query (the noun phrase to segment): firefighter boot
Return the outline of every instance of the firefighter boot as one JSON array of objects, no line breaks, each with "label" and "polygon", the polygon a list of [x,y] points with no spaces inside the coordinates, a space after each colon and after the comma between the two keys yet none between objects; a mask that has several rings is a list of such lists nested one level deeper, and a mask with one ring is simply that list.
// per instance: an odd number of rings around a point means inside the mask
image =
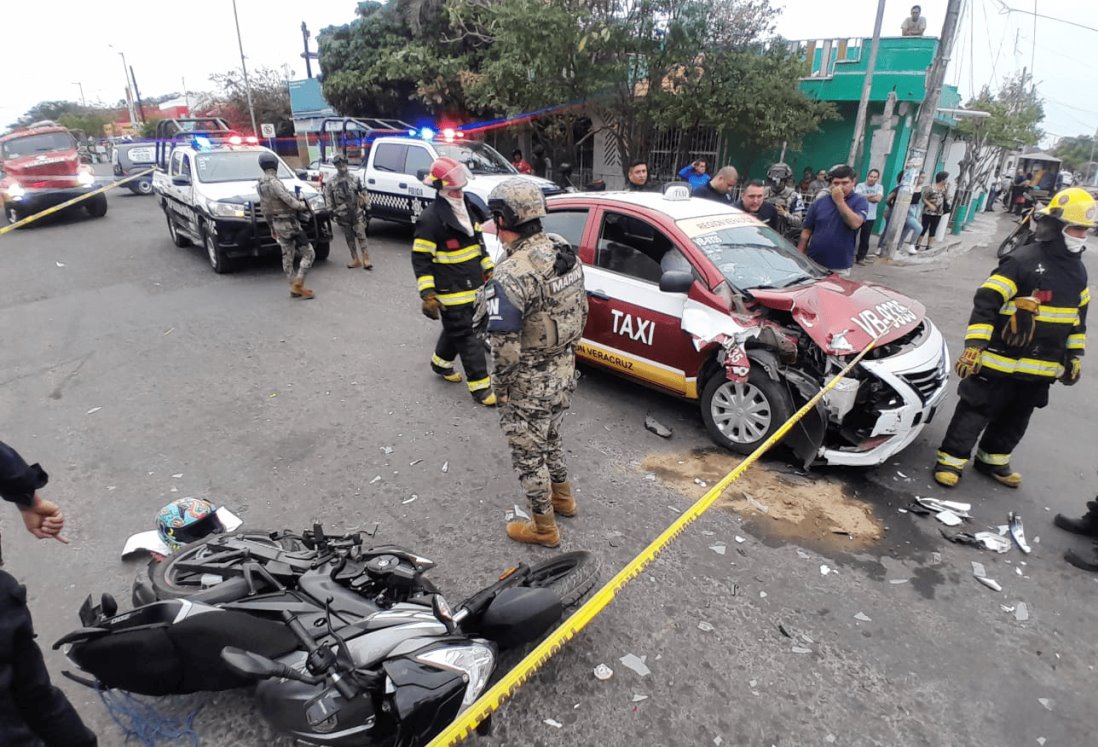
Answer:
[{"label": "firefighter boot", "polygon": [[304,287],[304,282],[302,278],[297,278],[292,284],[290,290],[291,296],[304,299],[311,299],[315,297],[315,293],[310,289]]},{"label": "firefighter boot", "polygon": [[565,481],[558,483],[554,482],[550,484],[552,489],[551,498],[552,506],[555,514],[565,517],[574,517],[577,513],[576,503],[572,491],[570,482]]},{"label": "firefighter boot", "polygon": [[553,511],[542,514],[534,513],[531,520],[523,521],[513,521],[507,524],[506,530],[509,537],[518,542],[541,545],[546,547],[555,548],[560,545],[560,538]]},{"label": "firefighter boot", "polygon": [[497,398],[493,391],[490,389],[483,389],[471,392],[471,394],[475,401],[487,407],[495,407],[498,402]]},{"label": "firefighter boot", "polygon": [[936,482],[946,487],[953,487],[957,485],[961,479],[963,470],[967,460],[954,457],[943,451],[937,452],[937,460],[934,469],[933,476]]},{"label": "firefighter boot", "polygon": [[436,355],[432,355],[431,370],[446,381],[453,383],[458,383],[462,381],[461,375],[454,370],[452,361],[448,362]]},{"label": "firefighter boot", "polygon": [[1010,467],[1009,463],[996,465],[987,463],[977,458],[974,462],[974,466],[978,472],[986,475],[1003,485],[1012,488],[1016,488],[1020,486],[1022,482],[1022,475]]},{"label": "firefighter boot", "polygon": [[1098,500],[1087,502],[1088,511],[1080,518],[1076,519],[1068,517],[1062,514],[1057,514],[1054,519],[1054,523],[1057,527],[1073,533],[1098,539]]}]

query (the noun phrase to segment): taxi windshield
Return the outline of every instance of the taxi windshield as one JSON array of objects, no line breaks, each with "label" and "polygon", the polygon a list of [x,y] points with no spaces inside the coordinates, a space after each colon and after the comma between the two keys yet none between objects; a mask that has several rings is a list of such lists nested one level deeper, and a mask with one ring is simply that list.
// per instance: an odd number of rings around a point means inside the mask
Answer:
[{"label": "taxi windshield", "polygon": [[783,288],[826,276],[827,271],[803,255],[771,228],[741,214],[726,214],[678,221],[679,226],[733,287],[740,289],[768,289]]}]

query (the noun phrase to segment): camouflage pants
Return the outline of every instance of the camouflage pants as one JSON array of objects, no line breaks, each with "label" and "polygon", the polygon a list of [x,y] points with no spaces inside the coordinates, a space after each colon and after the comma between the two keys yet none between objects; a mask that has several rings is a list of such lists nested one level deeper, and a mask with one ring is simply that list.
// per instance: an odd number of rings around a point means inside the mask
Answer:
[{"label": "camouflage pants", "polygon": [[[290,218],[275,218],[271,223],[271,230],[281,249],[283,270],[287,277],[292,280],[303,280],[315,260],[315,251],[297,220]],[[300,254],[300,261],[296,275],[294,270],[295,256]]]},{"label": "camouflage pants", "polygon": [[499,410],[501,427],[510,447],[513,465],[532,511],[543,514],[550,510],[551,482],[565,482],[568,476],[564,455],[561,431],[564,416],[570,405],[574,380],[565,381],[556,395],[548,398],[531,398],[516,396],[506,403],[501,403]]},{"label": "camouflage pants", "polygon": [[365,227],[365,223],[360,219],[351,224],[338,224],[342,230],[350,252],[352,260],[357,259],[360,251],[364,263],[368,263],[369,257],[367,249],[367,240]]}]

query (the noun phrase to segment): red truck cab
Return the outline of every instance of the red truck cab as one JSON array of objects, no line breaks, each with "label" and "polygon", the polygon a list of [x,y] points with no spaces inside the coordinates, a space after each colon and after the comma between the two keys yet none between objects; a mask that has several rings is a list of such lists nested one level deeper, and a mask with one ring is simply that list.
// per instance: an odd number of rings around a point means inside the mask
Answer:
[{"label": "red truck cab", "polygon": [[[0,136],[0,207],[7,222],[12,223],[96,189],[95,178],[91,166],[80,162],[76,140],[70,131],[57,123],[47,120],[16,129]],[[89,198],[82,203],[87,212],[95,218],[107,213],[107,200],[104,193]]]}]

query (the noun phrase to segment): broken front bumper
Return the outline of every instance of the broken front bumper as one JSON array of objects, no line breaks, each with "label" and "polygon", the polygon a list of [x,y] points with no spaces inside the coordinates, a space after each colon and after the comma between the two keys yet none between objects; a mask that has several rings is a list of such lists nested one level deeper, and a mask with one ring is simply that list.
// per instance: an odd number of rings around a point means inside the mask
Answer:
[{"label": "broken front bumper", "polygon": [[817,462],[829,465],[856,466],[874,466],[882,463],[908,446],[934,417],[946,396],[950,364],[948,352],[940,331],[926,318],[927,331],[916,347],[889,357],[875,360],[863,360],[860,365],[863,372],[870,375],[863,378],[862,386],[872,385],[874,379],[880,383],[880,403],[875,404],[877,415],[868,432],[857,444],[837,447],[826,445],[820,449]]}]

